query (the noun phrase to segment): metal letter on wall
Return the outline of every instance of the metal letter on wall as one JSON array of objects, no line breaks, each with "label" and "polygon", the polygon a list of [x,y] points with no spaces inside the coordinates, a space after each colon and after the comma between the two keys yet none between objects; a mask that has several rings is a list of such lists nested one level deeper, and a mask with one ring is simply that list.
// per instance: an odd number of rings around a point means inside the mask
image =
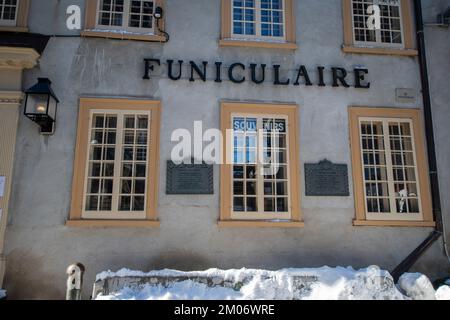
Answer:
[{"label": "metal letter on wall", "polygon": [[306,196],[327,196],[346,197],[350,195],[349,191],[348,172],[348,166],[345,164],[334,164],[326,159],[316,164],[305,164],[305,174]]},{"label": "metal letter on wall", "polygon": [[212,165],[202,164],[185,164],[177,165],[168,160],[167,165],[166,193],[169,195],[210,195],[214,194],[214,180],[213,176],[214,172]]}]

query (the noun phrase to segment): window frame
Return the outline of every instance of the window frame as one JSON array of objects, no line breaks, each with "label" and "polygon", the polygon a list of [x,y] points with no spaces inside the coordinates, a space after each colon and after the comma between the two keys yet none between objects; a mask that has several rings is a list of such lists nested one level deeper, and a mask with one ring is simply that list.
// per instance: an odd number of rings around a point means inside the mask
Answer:
[{"label": "window frame", "polygon": [[16,26],[19,12],[20,4],[20,0],[16,0],[15,12],[15,16],[14,20],[7,20],[3,19],[4,9],[5,5],[6,4],[0,5],[1,8],[3,6],[2,14],[0,17],[0,25],[8,27],[15,26]]},{"label": "window frame", "polygon": [[16,16],[14,21],[10,20],[4,20],[0,19],[0,31],[26,32],[28,32],[28,27],[27,27],[29,8],[30,4],[30,0],[17,0]]},{"label": "window frame", "polygon": [[[115,154],[114,165],[115,168],[113,178],[114,183],[113,191],[111,195],[112,199],[112,207],[116,208],[115,210],[107,211],[103,211],[99,210],[95,211],[91,211],[86,209],[88,189],[88,180],[94,177],[89,178],[88,170],[85,170],[84,191],[82,211],[82,219],[104,219],[108,220],[112,219],[139,220],[145,219],[146,215],[146,210],[140,211],[120,211],[114,206],[119,204],[118,199],[120,196],[120,181],[125,177],[119,176],[117,170],[121,170],[123,162],[131,162],[134,164],[135,161],[124,161],[121,156],[123,143],[122,144],[123,133],[125,130],[123,127],[123,120],[125,115],[144,115],[148,116],[149,122],[149,128],[147,128],[147,143],[145,146],[148,152],[150,150],[151,118],[152,118],[151,111],[141,110],[131,110],[95,109],[89,109],[89,135],[95,129],[92,125],[93,116],[99,113],[103,113],[113,115],[117,115],[117,127],[115,128],[116,134]],[[86,167],[88,167],[91,160],[89,152],[86,153]],[[148,158],[146,161],[146,172],[149,171],[150,164]],[[148,186],[150,177],[147,174],[145,178],[146,187]],[[87,147],[91,146],[90,140],[92,139],[92,135],[88,140]],[[144,197],[148,206],[147,200],[148,196],[145,192]],[[128,180],[135,180],[131,176]],[[96,180],[105,180],[100,177]],[[104,158],[100,162],[104,163]],[[99,197],[102,193],[98,193]],[[132,197],[131,192],[129,197]],[[101,129],[107,129],[106,127]]]},{"label": "window frame", "polygon": [[415,46],[414,33],[412,15],[412,8],[410,0],[400,0],[400,14],[402,38],[402,44],[393,44],[377,42],[360,42],[356,41],[354,26],[353,0],[343,0],[343,18],[344,42],[342,49],[345,53],[368,54],[388,55],[411,56],[417,56],[418,52]]},{"label": "window frame", "polygon": [[[404,33],[403,20],[403,16],[402,7],[403,5],[401,0],[399,0],[399,4],[400,22],[402,42],[397,44],[395,43],[384,43],[378,39],[375,42],[359,41],[356,40],[356,36],[354,24],[355,20],[355,16],[353,12],[353,2],[356,0],[351,0],[352,4],[352,21],[353,37],[353,41],[356,46],[363,47],[376,47],[385,48],[404,49],[405,38]],[[376,29],[376,38],[381,37],[381,31]],[[375,2],[379,3],[380,0],[372,0]]]},{"label": "window frame", "polygon": [[[221,0],[221,38],[219,42],[219,46],[246,47],[273,48],[274,49],[288,49],[293,50],[297,49],[295,30],[296,26],[295,19],[295,7],[294,0],[283,0],[284,9],[283,37],[263,36],[253,35],[246,35],[234,34],[233,25],[234,18],[233,13],[233,0]],[[260,30],[261,26],[261,21],[258,20],[259,14],[255,18],[255,26],[256,30]],[[254,0],[258,3],[260,3],[259,0]],[[254,9],[259,12],[260,9]]]},{"label": "window frame", "polygon": [[[158,185],[160,112],[160,101],[117,98],[80,98],[80,105],[77,134],[72,191],[72,198],[69,219],[66,224],[69,226],[81,227],[88,226],[110,226],[125,227],[129,226],[136,227],[156,227],[160,225],[157,219]],[[104,217],[101,216],[101,212],[90,213],[86,214],[85,207],[89,150],[90,145],[89,141],[92,116],[94,112],[106,112],[128,114],[135,112],[150,113],[150,127],[148,139],[146,190],[146,206],[144,212],[140,212],[135,214],[131,211],[126,213],[113,212]]]},{"label": "window frame", "polygon": [[[131,40],[157,42],[162,43],[168,41],[164,35],[162,31],[161,33],[156,26],[157,21],[153,18],[153,29],[132,28],[134,27],[103,26],[98,24],[100,0],[90,0],[86,2],[85,15],[85,25],[84,29],[81,33],[82,36],[89,37],[111,38],[112,39]],[[165,13],[159,22],[159,29],[165,32],[165,18],[167,14],[165,11],[165,0],[153,0],[154,4],[154,8],[158,7],[162,7]],[[130,14],[127,9],[126,14]],[[124,0],[128,2],[132,0]],[[125,8],[124,10],[124,14],[125,16]]]},{"label": "window frame", "polygon": [[[361,107],[349,107],[350,138],[353,174],[353,183],[356,217],[354,221],[354,226],[383,226],[416,227],[433,227],[435,224],[433,218],[431,203],[431,196],[428,175],[428,167],[426,157],[424,139],[424,133],[421,114],[420,110],[416,109],[387,108],[379,107],[373,108]],[[394,120],[411,123],[411,133],[415,163],[416,182],[419,195],[419,205],[422,211],[418,214],[412,213],[408,213],[408,217],[400,213],[395,214],[387,213],[368,213],[366,205],[365,179],[362,161],[362,147],[360,126],[361,121],[368,120],[376,121],[381,119],[385,121]],[[386,165],[388,172],[388,177],[392,169],[387,161]],[[394,181],[389,180],[388,183],[394,183]],[[396,204],[391,204],[391,207]]]},{"label": "window frame", "polygon": [[282,7],[283,15],[283,36],[279,37],[271,36],[261,36],[261,27],[262,23],[261,18],[261,0],[255,0],[255,5],[254,9],[255,13],[255,21],[254,19],[255,27],[255,35],[238,34],[234,33],[234,26],[233,28],[234,20],[234,5],[232,0],[230,13],[231,15],[230,20],[231,18],[231,32],[232,38],[253,39],[258,40],[273,41],[271,40],[280,41],[286,41],[286,15],[287,17],[286,8],[286,0],[281,0],[283,8]]},{"label": "window frame", "polygon": [[[153,18],[153,13],[152,14],[152,28],[143,28],[129,27],[130,11],[130,2],[133,0],[124,0],[124,10],[122,14],[123,15],[122,22],[122,26],[107,26],[99,24],[100,12],[100,8],[101,0],[97,1],[96,18],[96,22],[95,29],[115,30],[122,31],[120,30],[136,33],[147,34],[155,34],[156,26],[156,19]],[[156,0],[148,0],[153,2],[153,12],[156,6]]]},{"label": "window frame", "polygon": [[[220,200],[220,212],[219,227],[279,227],[283,228],[298,227],[303,227],[304,225],[302,218],[300,202],[300,192],[298,166],[299,153],[298,144],[298,106],[290,104],[243,103],[233,102],[223,102],[221,105],[221,127],[224,138],[224,144],[223,164],[221,165]],[[232,136],[228,137],[227,130],[232,129],[232,122],[233,117],[245,115],[247,117],[263,116],[285,118],[287,119],[288,169],[288,194],[289,214],[278,218],[271,213],[266,215],[261,216],[257,213],[243,214],[240,212],[234,212],[233,207],[233,179],[232,175],[233,165],[227,163],[228,152],[233,145]]]},{"label": "window frame", "polygon": [[[291,189],[292,187],[290,183],[291,177],[291,170],[287,171],[287,177],[288,211],[281,213],[274,212],[256,211],[255,212],[247,211],[243,212],[235,211],[232,203],[231,218],[233,220],[290,220],[292,215],[291,196]],[[282,114],[278,115],[261,112],[262,113],[253,113],[233,112],[231,115],[231,122],[235,118],[256,118],[259,124],[263,118],[276,118],[285,120],[288,128],[290,124],[288,115]],[[255,196],[258,204],[258,208],[261,208],[265,197],[265,193],[257,194],[263,191],[265,182],[259,174],[256,180],[257,186],[257,191]],[[290,155],[290,133],[286,129],[286,138],[287,154]],[[231,178],[232,183],[230,185],[231,189],[229,191],[233,196],[235,196],[233,192],[235,179]],[[257,146],[256,150],[258,158],[259,151],[258,146],[259,133],[256,130],[257,142]],[[290,168],[290,157],[287,157],[286,165],[288,169]],[[257,162],[255,165],[257,171],[260,169],[261,164]],[[231,166],[231,171],[230,175],[233,176],[233,166]],[[248,198],[248,195],[244,193],[242,198]],[[239,166],[242,164],[238,163],[234,166]],[[245,178],[243,183],[247,182],[247,178]],[[256,129],[260,130],[261,128]]]}]

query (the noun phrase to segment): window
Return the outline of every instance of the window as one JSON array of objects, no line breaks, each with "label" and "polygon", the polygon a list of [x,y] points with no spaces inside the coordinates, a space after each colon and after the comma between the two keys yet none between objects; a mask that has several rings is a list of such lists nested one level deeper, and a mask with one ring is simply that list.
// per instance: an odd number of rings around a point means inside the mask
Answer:
[{"label": "window", "polygon": [[136,40],[153,41],[165,41],[165,37],[161,35],[161,30],[164,30],[164,17],[157,23],[153,16],[156,7],[163,7],[163,0],[94,0],[88,2],[86,8],[86,25],[82,35],[86,36],[101,37]]},{"label": "window", "polygon": [[[344,52],[361,53],[388,54],[413,55],[417,55],[417,51],[413,50],[414,46],[411,12],[412,8],[409,0],[344,0],[344,31],[345,41]],[[380,28],[376,29],[369,27],[370,16],[376,11],[369,12],[370,6],[378,6],[380,15]]]},{"label": "window", "polygon": [[97,25],[98,28],[115,29],[121,30],[138,31],[153,32],[154,29],[153,24],[154,1],[132,0],[100,0],[99,2]]},{"label": "window", "polygon": [[227,103],[222,105],[223,126],[225,130],[231,130],[231,140],[226,143],[228,156],[232,162],[222,165],[222,200],[221,218],[222,226],[230,221],[245,222],[281,223],[285,225],[300,221],[297,178],[297,157],[296,140],[297,106],[292,106],[248,105]]},{"label": "window", "polygon": [[350,112],[351,117],[352,133],[353,162],[355,174],[355,197],[361,197],[356,201],[357,209],[362,221],[393,221],[394,225],[400,222],[419,222],[430,221],[431,211],[422,137],[419,128],[420,124],[417,110],[373,109],[352,108]]},{"label": "window", "polygon": [[292,0],[222,0],[222,36],[221,45],[240,46],[252,46],[294,49],[296,48],[295,39],[294,14],[293,4]]},{"label": "window", "polygon": [[18,9],[18,0],[0,0],[0,21],[1,25],[10,26],[15,26],[16,24]]},{"label": "window", "polygon": [[27,20],[29,4],[29,0],[0,0],[0,31],[15,31],[24,32],[28,31],[27,26]]},{"label": "window", "polygon": [[284,31],[284,0],[233,0],[232,21],[233,19],[233,36],[241,36],[250,37],[254,36],[260,38],[284,39],[285,32]]},{"label": "window", "polygon": [[[401,22],[400,0],[352,0],[353,24],[355,43],[373,45],[402,47],[403,42]],[[369,30],[367,22],[369,18],[368,8],[374,5],[378,5],[380,9],[381,29]]]},{"label": "window", "polygon": [[74,178],[74,191],[71,220],[83,219],[92,220],[154,220],[156,212],[156,188],[157,140],[159,127],[159,112],[158,103],[151,101],[129,100],[81,99],[80,119],[78,137],[76,168]]}]

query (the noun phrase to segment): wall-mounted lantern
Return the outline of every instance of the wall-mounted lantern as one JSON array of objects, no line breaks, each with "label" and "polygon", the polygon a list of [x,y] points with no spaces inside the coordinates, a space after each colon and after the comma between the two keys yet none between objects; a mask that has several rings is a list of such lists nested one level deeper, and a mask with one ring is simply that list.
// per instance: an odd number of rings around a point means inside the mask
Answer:
[{"label": "wall-mounted lantern", "polygon": [[163,8],[158,6],[155,9],[153,16],[156,21],[156,26],[159,32],[163,34],[167,42],[169,41],[170,37],[168,33],[161,29],[160,24],[160,20],[163,19],[164,15],[164,11]]},{"label": "wall-mounted lantern", "polygon": [[157,20],[161,19],[163,16],[163,11],[162,7],[156,7],[154,13],[154,18]]},{"label": "wall-mounted lantern", "polygon": [[51,88],[51,81],[47,78],[38,78],[38,83],[25,91],[26,96],[25,100],[24,115],[39,125],[41,134],[50,135],[54,133],[55,127],[57,108],[59,101]]}]

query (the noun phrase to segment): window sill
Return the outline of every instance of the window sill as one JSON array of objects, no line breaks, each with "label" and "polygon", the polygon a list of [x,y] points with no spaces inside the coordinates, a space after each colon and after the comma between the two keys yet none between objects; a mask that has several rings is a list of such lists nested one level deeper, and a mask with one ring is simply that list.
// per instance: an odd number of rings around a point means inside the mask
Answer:
[{"label": "window sill", "polygon": [[0,32],[11,32],[26,33],[30,30],[29,29],[25,27],[6,26],[0,26]]},{"label": "window sill", "polygon": [[154,42],[159,42],[163,43],[166,42],[165,37],[159,35],[137,34],[119,33],[104,31],[85,30],[81,32],[81,36],[88,37],[95,37],[112,39],[129,40],[145,41]]},{"label": "window sill", "polygon": [[433,227],[437,226],[435,222],[423,221],[390,221],[360,220],[354,220],[353,225],[356,226],[361,226],[382,227]]},{"label": "window sill", "polygon": [[85,228],[160,228],[160,221],[150,220],[88,220],[70,220],[66,221],[66,227]]},{"label": "window sill", "polygon": [[229,220],[230,221],[218,221],[218,228],[302,228],[305,226],[304,222],[298,221],[287,221],[283,222],[269,221],[257,221],[241,220],[237,220],[233,221]]},{"label": "window sill", "polygon": [[274,42],[256,41],[246,40],[226,39],[222,39],[218,42],[220,46],[241,47],[267,48],[274,49],[282,49],[295,50],[298,48],[297,44],[289,42]]},{"label": "window sill", "polygon": [[404,49],[382,48],[371,48],[352,46],[343,46],[342,48],[343,52],[348,53],[363,54],[386,55],[409,56],[418,56],[418,51],[413,49]]}]

